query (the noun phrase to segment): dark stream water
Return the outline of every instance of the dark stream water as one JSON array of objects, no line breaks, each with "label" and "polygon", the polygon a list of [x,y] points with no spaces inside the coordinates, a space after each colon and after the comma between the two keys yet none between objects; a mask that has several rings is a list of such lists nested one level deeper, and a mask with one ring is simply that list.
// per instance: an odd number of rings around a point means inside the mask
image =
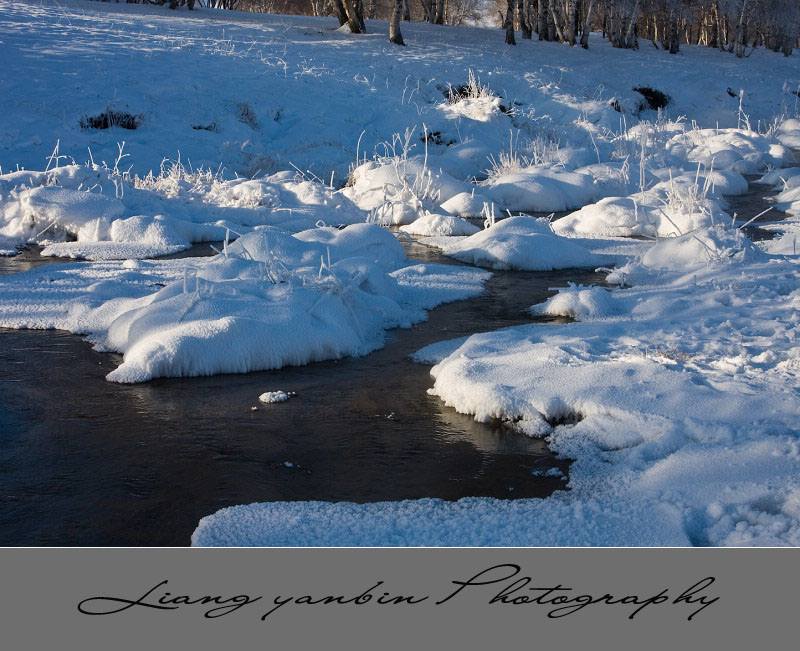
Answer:
[{"label": "dark stream water", "polygon": [[[104,376],[121,361],[118,356],[94,352],[81,338],[61,331],[0,331],[0,545],[186,546],[199,519],[227,505],[276,500],[376,501],[435,497],[454,500],[466,496],[543,497],[565,485],[561,478],[534,476],[531,471],[558,467],[566,474],[569,462],[555,459],[542,441],[529,439],[498,424],[481,424],[446,407],[425,392],[432,384],[428,366],[412,363],[406,356],[431,342],[535,320],[523,310],[551,294],[550,287],[566,285],[566,281],[599,282],[603,276],[580,269],[545,273],[496,273],[482,297],[446,305],[430,312],[428,321],[410,329],[389,331],[386,347],[368,356],[258,373],[182,379],[160,379],[136,386],[105,382]],[[31,251],[2,261],[5,273],[55,261]],[[284,403],[259,406],[258,395],[273,390],[295,391],[298,396]],[[413,259],[446,261],[432,249],[416,245],[407,249]]]},{"label": "dark stream water", "polygon": [[[95,352],[78,336],[59,331],[0,331],[0,546],[188,546],[190,536],[200,518],[228,505],[275,500],[375,501],[437,497],[452,500],[467,496],[544,497],[565,485],[562,479],[531,474],[557,467],[566,475],[569,461],[556,459],[542,441],[527,438],[498,424],[481,424],[446,407],[426,392],[432,384],[428,365],[412,364],[407,355],[432,342],[537,320],[523,311],[554,293],[549,289],[572,282],[600,283],[603,275],[576,269],[553,272],[496,272],[483,296],[446,305],[430,311],[428,321],[407,330],[389,331],[385,348],[367,356],[274,371],[200,378],[160,379],[136,386],[105,382],[104,376],[120,362],[119,356]],[[35,248],[12,258],[0,258],[0,273],[12,273],[63,259],[41,258]],[[752,197],[734,198],[736,212],[747,220],[767,206],[758,187]],[[259,406],[258,395],[273,390],[294,391],[298,396],[284,403]],[[406,248],[410,259],[451,263],[432,249],[416,245]],[[189,255],[211,251],[207,245],[198,245]],[[763,220],[780,219],[772,211]]]}]

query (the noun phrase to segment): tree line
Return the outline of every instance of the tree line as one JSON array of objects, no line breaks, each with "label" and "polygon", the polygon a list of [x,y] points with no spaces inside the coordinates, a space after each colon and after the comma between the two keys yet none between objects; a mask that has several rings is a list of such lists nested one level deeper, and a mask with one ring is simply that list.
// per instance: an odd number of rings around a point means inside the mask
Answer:
[{"label": "tree line", "polygon": [[[521,38],[560,42],[589,48],[589,33],[600,32],[614,47],[636,49],[644,42],[674,54],[678,53],[682,44],[705,45],[743,58],[759,46],[789,56],[800,43],[800,0],[195,0],[198,4],[216,8],[268,13],[335,16],[341,26],[347,25],[352,33],[366,33],[365,18],[390,20],[390,42],[403,45],[400,21],[426,22],[439,25],[490,24],[504,28],[506,44],[515,45],[517,32]],[[180,0],[126,0],[132,2],[176,5]]]}]

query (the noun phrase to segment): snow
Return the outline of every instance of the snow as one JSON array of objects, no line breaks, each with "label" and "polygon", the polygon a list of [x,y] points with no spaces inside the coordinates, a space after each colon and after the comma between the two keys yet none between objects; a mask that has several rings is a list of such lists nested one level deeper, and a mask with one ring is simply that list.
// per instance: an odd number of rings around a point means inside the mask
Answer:
[{"label": "snow", "polygon": [[489,228],[444,246],[442,250],[447,255],[471,264],[498,269],[539,270],[600,266],[606,260],[602,256],[592,253],[579,245],[553,233],[548,220],[522,216],[508,218],[497,222]]},{"label": "snow", "polygon": [[531,167],[515,173],[496,175],[487,180],[482,189],[501,209],[506,210],[530,212],[558,212],[577,208],[591,201],[595,196],[596,191],[593,177],[589,175]]},{"label": "snow", "polygon": [[[0,279],[0,323],[7,327],[60,328],[88,335],[97,349],[124,353],[123,363],[106,376],[109,381],[133,383],[165,376],[190,376],[280,368],[315,361],[363,355],[382,346],[386,329],[409,326],[426,318],[425,311],[441,303],[479,294],[488,274],[478,270],[445,267],[441,265],[409,265],[402,246],[392,234],[376,225],[358,224],[343,228],[323,227],[293,235],[272,226],[246,234],[226,248],[222,255],[132,269],[116,275],[102,267],[102,280],[97,280],[97,267],[64,265]],[[146,268],[163,269],[168,274],[156,280],[143,273]],[[418,282],[423,272],[432,282]]]},{"label": "snow", "polygon": [[794,161],[794,156],[788,147],[770,141],[767,137],[748,129],[693,129],[675,136],[668,141],[666,147],[668,155],[684,158],[693,163],[700,163],[710,169],[735,171],[744,174],[754,174],[768,167],[782,167]]},{"label": "snow", "polygon": [[477,227],[463,219],[449,215],[444,215],[432,213],[431,212],[408,225],[401,226],[399,230],[413,235],[428,236],[464,236],[473,235],[481,230]]},{"label": "snow", "polygon": [[[280,390],[272,392],[265,392],[259,396],[259,401],[265,404],[269,404],[287,401],[295,395],[291,392],[288,393]],[[286,461],[287,467],[291,467],[292,463]]]},{"label": "snow", "polygon": [[[800,143],[800,116],[791,90],[800,80],[800,59],[758,49],[742,60],[706,47],[682,47],[680,57],[654,49],[616,50],[594,33],[588,50],[532,40],[509,49],[498,30],[403,23],[406,49],[388,44],[386,22],[369,21],[366,35],[352,35],[330,17],[279,16],[73,0],[7,0],[0,15],[2,79],[0,141],[0,256],[37,244],[43,256],[75,259],[0,278],[0,328],[60,328],[85,336],[95,348],[124,355],[107,379],[127,383],[162,377],[251,371],[366,354],[384,345],[387,329],[412,326],[439,304],[480,294],[491,273],[472,266],[421,264],[407,258],[403,242],[413,237],[468,265],[504,270],[603,269],[610,287],[570,285],[530,312],[576,319],[570,324],[538,323],[431,343],[412,357],[433,366],[431,396],[481,421],[502,421],[519,436],[542,436],[556,453],[573,460],[564,489],[543,500],[433,499],[372,504],[287,502],[234,506],[202,519],[192,541],[205,545],[800,545],[800,448],[798,444],[798,258],[800,171],[793,151]],[[749,190],[746,176],[759,178],[789,220],[758,224],[777,237],[755,244],[733,227],[728,200]],[[214,258],[152,260],[199,242],[223,242]],[[131,115],[138,128],[94,128],[89,119],[109,112]],[[653,87],[671,98],[662,113],[646,109],[636,87]],[[569,212],[552,221],[516,213]],[[278,390],[263,393],[267,404],[290,396]],[[485,219],[483,230],[465,219]]]},{"label": "snow", "polygon": [[458,217],[473,217],[473,218],[481,216],[485,205],[490,201],[481,194],[477,194],[473,191],[469,193],[465,192],[457,194],[441,204],[440,208]]},{"label": "snow", "polygon": [[622,237],[660,237],[678,235],[723,222],[728,223],[733,219],[723,209],[721,200],[725,194],[734,195],[743,194],[747,187],[746,179],[736,172],[701,171],[699,166],[694,173],[684,172],[674,176],[669,169],[669,179],[657,182],[648,189],[636,192],[627,197],[607,197],[595,203],[590,204],[554,223],[554,231],[563,236]]},{"label": "snow", "polygon": [[[795,337],[800,290],[796,260],[749,254],[754,249],[739,232],[717,228],[698,234],[705,242],[693,247],[690,236],[666,239],[623,271],[633,288],[610,292],[600,288],[571,287],[548,301],[537,311],[575,316],[580,322],[565,327],[527,326],[472,336],[432,368],[435,382],[432,393],[461,412],[474,414],[477,420],[503,419],[528,435],[547,436],[551,447],[576,460],[570,468],[569,491],[555,500],[569,504],[602,503],[618,513],[629,512],[633,523],[648,509],[655,520],[662,512],[672,513],[672,537],[664,537],[664,545],[684,534],[692,544],[733,545],[797,545],[800,541],[800,525],[794,515],[800,465],[797,428],[800,411],[796,380],[799,360]],[[531,525],[530,544],[548,544],[552,527],[531,504],[530,515],[544,532]],[[634,525],[620,524],[612,544],[647,544]],[[569,530],[582,524],[574,514],[559,521],[557,527]],[[600,535],[584,531],[587,544],[610,544]],[[576,425],[551,425],[561,420],[578,418]]]}]

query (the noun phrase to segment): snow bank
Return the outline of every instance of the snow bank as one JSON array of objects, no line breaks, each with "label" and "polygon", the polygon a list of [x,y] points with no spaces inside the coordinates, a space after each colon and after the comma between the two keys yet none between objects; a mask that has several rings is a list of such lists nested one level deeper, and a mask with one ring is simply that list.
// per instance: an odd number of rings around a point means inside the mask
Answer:
[{"label": "snow bank", "polygon": [[449,215],[444,215],[432,213],[428,214],[418,219],[409,225],[400,226],[400,231],[408,233],[412,235],[429,236],[465,236],[472,235],[480,231],[480,228],[462,219]]},{"label": "snow bank", "polygon": [[593,177],[589,174],[582,174],[538,167],[529,167],[518,172],[494,175],[483,184],[481,191],[503,210],[530,212],[558,212],[578,208],[595,199],[598,191]]},{"label": "snow bank", "polygon": [[791,164],[796,160],[790,149],[783,145],[771,143],[767,138],[755,132],[741,129],[693,129],[675,136],[666,143],[667,153],[671,156],[683,158],[693,163],[700,163],[709,169],[724,170],[731,170],[744,174],[756,174],[770,167],[783,167]]},{"label": "snow bank", "polygon": [[44,255],[100,260],[154,257],[187,249],[192,243],[232,238],[259,226],[276,225],[293,232],[309,229],[320,224],[340,226],[364,222],[367,215],[345,197],[320,183],[296,178],[294,173],[280,173],[258,180],[239,179],[225,180],[209,173],[189,171],[176,163],[157,176],[135,177],[98,166],[71,165],[42,172],[18,172],[0,176],[0,234],[19,245],[27,243],[48,243]]},{"label": "snow bank", "polygon": [[287,503],[283,502],[253,504],[226,508],[202,519],[192,536],[192,546],[454,546],[604,545],[624,545],[626,538],[621,533],[631,526],[638,526],[642,544],[687,545],[688,541],[672,523],[672,514],[665,509],[654,521],[651,513],[641,512],[631,521],[632,514],[628,511],[621,518],[610,503],[592,502],[581,508],[581,525],[572,529],[564,524],[575,522],[575,508],[558,497],[545,500],[499,500],[487,498],[466,498],[455,502],[432,499],[364,504],[312,502]]},{"label": "snow bank", "polygon": [[763,176],[760,182],[771,185],[781,190],[775,198],[777,209],[785,212],[790,215],[795,215],[800,214],[800,168],[794,167],[789,169],[774,170]]},{"label": "snow bank", "polygon": [[780,143],[786,147],[793,149],[800,149],[800,119],[787,119],[782,122],[776,132],[776,136]]},{"label": "snow bank", "polygon": [[457,195],[470,192],[470,186],[440,171],[436,172],[427,166],[424,157],[414,157],[394,156],[364,163],[353,170],[347,187],[341,193],[350,199],[361,209],[374,211],[377,221],[385,225],[397,225],[408,224],[416,220],[425,209],[435,208]]},{"label": "snow bank", "polygon": [[[529,435],[548,435],[552,448],[575,460],[570,471],[570,494],[562,498],[576,510],[558,525],[563,531],[582,526],[585,505],[619,500],[614,513],[629,512],[633,520],[649,509],[654,520],[671,512],[665,544],[683,534],[692,545],[797,545],[800,541],[800,515],[795,506],[800,489],[800,454],[795,437],[800,404],[796,394],[799,363],[791,321],[800,297],[796,264],[731,256],[695,267],[695,274],[687,274],[680,260],[671,266],[678,272],[627,270],[642,285],[613,292],[572,286],[538,309],[551,314],[569,314],[587,321],[563,327],[528,326],[472,337],[431,370],[436,380],[432,392],[449,405],[480,420],[502,419]],[[647,544],[635,526],[622,524],[616,535],[617,544]],[[665,241],[679,257],[690,237]],[[531,517],[545,530],[554,528],[531,509]],[[532,541],[548,540],[550,533],[533,533]],[[742,243],[738,233],[722,244]],[[559,422],[577,420],[575,426],[552,426]],[[586,535],[598,544],[606,544],[600,536]],[[536,531],[528,519],[522,527]],[[723,237],[716,231],[703,236]]]},{"label": "snow bank", "polygon": [[537,270],[548,270],[575,267],[591,267],[600,265],[605,258],[590,252],[577,244],[553,234],[548,220],[521,216],[504,219],[497,222],[489,228],[444,247],[443,252],[447,255],[468,263],[498,269]]},{"label": "snow bank", "polygon": [[647,190],[627,197],[608,197],[587,206],[553,223],[553,229],[557,234],[568,237],[590,236],[595,237],[660,237],[677,235],[721,223],[731,223],[731,217],[723,210],[720,199],[723,194],[741,194],[747,190],[748,184],[738,172],[707,172],[699,169],[694,172],[686,172],[657,183]]},{"label": "snow bank", "polygon": [[[353,355],[363,355],[382,346],[387,328],[406,327],[425,318],[425,310],[441,303],[479,294],[487,272],[441,265],[408,265],[402,246],[392,234],[376,225],[358,224],[341,229],[325,227],[292,235],[274,227],[261,228],[232,242],[222,255],[166,264],[127,262],[120,266],[80,265],[58,265],[0,279],[0,324],[9,327],[61,328],[88,335],[97,349],[124,353],[123,363],[106,377],[112,382],[141,382],[161,376],[188,376],[270,369]],[[151,276],[150,269],[163,270]]]}]

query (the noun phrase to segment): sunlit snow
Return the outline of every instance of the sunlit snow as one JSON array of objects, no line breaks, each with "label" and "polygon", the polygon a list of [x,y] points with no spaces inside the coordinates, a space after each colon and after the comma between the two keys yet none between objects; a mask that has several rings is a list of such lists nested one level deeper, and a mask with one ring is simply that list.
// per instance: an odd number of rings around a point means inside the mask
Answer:
[{"label": "sunlit snow", "polygon": [[[800,115],[792,89],[800,84],[799,56],[782,57],[760,48],[742,60],[704,47],[682,47],[680,57],[657,49],[616,50],[594,33],[588,50],[532,40],[509,49],[498,30],[403,23],[406,49],[388,43],[386,22],[369,21],[367,35],[346,34],[332,18],[244,14],[197,7],[193,13],[146,5],[8,0],[1,11],[0,255],[12,256],[25,246],[41,247],[41,255],[74,260],[0,277],[0,327],[70,330],[98,349],[123,355],[108,381],[137,384],[154,378],[245,372],[369,354],[384,345],[387,330],[419,323],[438,305],[480,294],[493,270],[601,269],[608,287],[570,285],[530,312],[575,320],[565,324],[537,322],[489,333],[478,322],[471,337],[435,342],[413,357],[432,366],[430,396],[482,422],[503,423],[518,436],[544,437],[556,453],[573,460],[563,489],[543,500],[437,499],[379,503],[279,502],[233,506],[201,519],[191,541],[202,545],[800,545],[800,372],[798,247]],[[790,218],[762,224],[775,239],[753,243],[740,227],[754,215],[734,215],[729,202],[759,180]],[[460,262],[452,265],[416,263],[404,247],[412,237]],[[653,87],[672,99],[660,113],[643,108],[633,87]],[[215,257],[158,260],[200,242],[216,243]],[[294,396],[265,386],[259,401],[268,406]],[[130,128],[100,123],[102,116],[128,116]]]}]

